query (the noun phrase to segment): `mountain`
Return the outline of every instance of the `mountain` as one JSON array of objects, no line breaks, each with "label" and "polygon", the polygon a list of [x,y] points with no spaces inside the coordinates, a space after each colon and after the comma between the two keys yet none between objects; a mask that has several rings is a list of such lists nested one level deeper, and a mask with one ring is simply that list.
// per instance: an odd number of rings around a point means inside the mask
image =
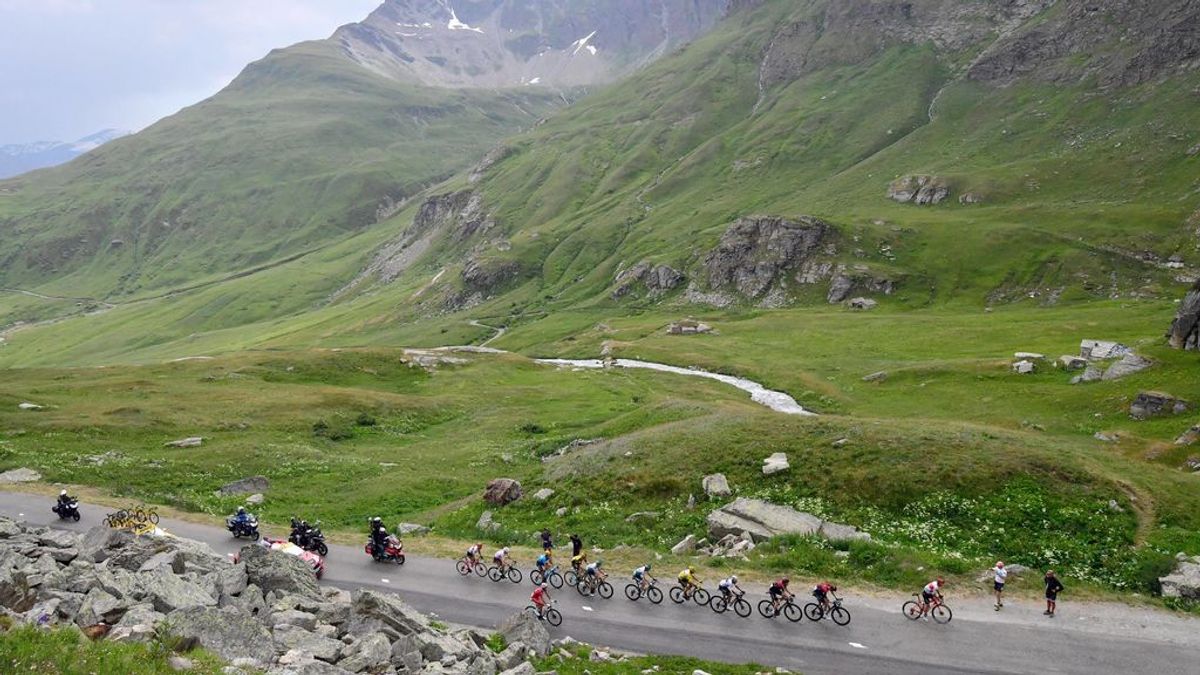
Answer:
[{"label": "mountain", "polygon": [[[42,303],[11,297],[0,321],[49,319],[57,312],[78,312],[66,298],[103,299],[112,309],[77,331],[75,320],[23,332],[28,348],[11,339],[4,361],[146,357],[259,345],[471,340],[484,333],[467,320],[482,317],[510,327],[506,340],[545,352],[584,348],[571,315],[626,316],[643,312],[752,311],[835,305],[862,295],[896,309],[942,308],[967,311],[1016,305],[1045,307],[1097,300],[1173,299],[1197,275],[1200,215],[1193,179],[1200,156],[1196,8],[1187,2],[988,1],[731,2],[726,16],[703,35],[563,108],[551,86],[493,90],[464,86],[478,55],[462,40],[493,39],[498,26],[516,29],[519,3],[387,3],[364,24],[339,29],[333,39],[280,51],[253,65],[219,97],[34,182],[1,184],[0,282],[64,299]],[[639,41],[597,42],[597,55],[614,52],[612,71],[662,51],[663,31]],[[451,54],[444,69],[418,63],[415,38],[385,39],[386,27],[430,23],[426,56]],[[550,49],[563,50],[593,25],[578,18],[568,29],[541,32]],[[507,82],[527,77],[510,48],[494,62]],[[424,142],[414,162],[400,166],[396,150],[417,137]],[[143,148],[171,148],[184,167],[143,154]],[[397,100],[420,95],[428,100],[396,114]],[[544,27],[557,3],[536,3]],[[86,168],[109,177],[112,187],[77,172]],[[414,122],[394,133],[383,120]],[[464,128],[480,132],[457,146]],[[154,187],[170,173],[170,192]],[[486,113],[465,124],[459,113]],[[661,3],[635,3],[651,14]]]},{"label": "mountain", "polygon": [[108,142],[124,136],[130,133],[111,129],[107,129],[77,140],[72,143],[53,141],[46,141],[23,144],[13,144],[0,146],[0,179],[7,178],[37,169],[55,166],[65,163]]}]

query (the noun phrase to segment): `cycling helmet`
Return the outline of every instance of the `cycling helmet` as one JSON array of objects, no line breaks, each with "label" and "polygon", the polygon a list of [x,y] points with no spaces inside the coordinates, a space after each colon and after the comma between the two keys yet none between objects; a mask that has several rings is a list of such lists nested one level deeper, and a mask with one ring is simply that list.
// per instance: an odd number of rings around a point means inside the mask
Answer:
[{"label": "cycling helmet", "polygon": [[735,575],[731,575],[730,579],[735,585],[738,581],[738,577]]},{"label": "cycling helmet", "polygon": [[540,585],[541,588],[544,589],[548,588],[548,585],[544,580]]},{"label": "cycling helmet", "polygon": [[481,542],[476,544],[476,547],[481,550],[483,549],[483,545]]},{"label": "cycling helmet", "polygon": [[649,572],[652,568],[652,565],[648,563],[645,566],[645,571]]}]

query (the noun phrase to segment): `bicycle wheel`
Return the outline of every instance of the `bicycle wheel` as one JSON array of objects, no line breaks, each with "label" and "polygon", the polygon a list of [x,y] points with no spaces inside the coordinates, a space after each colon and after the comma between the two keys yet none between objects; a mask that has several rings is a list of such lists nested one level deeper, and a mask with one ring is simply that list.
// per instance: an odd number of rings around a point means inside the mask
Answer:
[{"label": "bicycle wheel", "polygon": [[114,515],[114,519],[119,522],[122,522],[128,519],[129,515],[128,511],[123,509],[119,509]]},{"label": "bicycle wheel", "polygon": [[692,595],[693,598],[696,603],[702,606],[707,606],[711,597],[707,591],[701,588],[697,588]]},{"label": "bicycle wheel", "polygon": [[563,586],[563,579],[561,575],[556,572],[549,574],[547,579],[551,586],[556,589],[561,589]]},{"label": "bicycle wheel", "polygon": [[734,602],[732,605],[735,613],[742,618],[747,618],[752,614],[752,609],[748,601],[739,597]]},{"label": "bicycle wheel", "polygon": [[565,584],[572,586],[578,586],[579,578],[576,572],[572,569],[567,571],[564,576]]},{"label": "bicycle wheel", "polygon": [[112,527],[111,522],[108,516],[105,516],[102,521],[102,525],[105,527]]},{"label": "bicycle wheel", "polygon": [[588,597],[592,593],[591,585],[584,580],[580,580],[575,586],[575,588],[580,595],[584,597]]},{"label": "bicycle wheel", "polygon": [[709,602],[709,606],[715,613],[720,614],[725,612],[728,608],[726,601],[722,596],[712,596]]},{"label": "bicycle wheel", "polygon": [[539,585],[546,579],[542,571],[535,569],[530,572],[529,578],[533,585]]},{"label": "bicycle wheel", "polygon": [[681,604],[684,600],[683,593],[683,589],[678,586],[674,586],[670,588],[669,593],[668,593],[671,600],[677,604]]},{"label": "bicycle wheel", "polygon": [[830,612],[830,616],[834,623],[839,626],[846,626],[851,620],[850,613],[845,609],[839,606],[835,606]]},{"label": "bicycle wheel", "polygon": [[758,610],[761,616],[765,618],[775,618],[777,614],[774,608],[772,601],[768,599],[763,599],[758,604]]},{"label": "bicycle wheel", "polygon": [[502,574],[499,568],[494,566],[488,568],[487,573],[487,577],[494,582],[499,582],[502,578]]},{"label": "bicycle wheel", "polygon": [[950,608],[943,604],[939,604],[931,610],[931,614],[935,622],[941,624],[945,624],[951,621],[952,617],[952,612]]},{"label": "bicycle wheel", "polygon": [[918,620],[922,615],[922,610],[920,605],[921,604],[913,600],[908,600],[902,606],[902,612],[909,620]]},{"label": "bicycle wheel", "polygon": [[523,573],[518,569],[514,567],[510,567],[507,572],[507,576],[511,582],[515,584],[520,583],[523,579]]},{"label": "bicycle wheel", "polygon": [[803,610],[806,617],[810,620],[814,622],[820,621],[823,617],[824,613],[820,605],[813,603],[809,603],[804,606]]},{"label": "bicycle wheel", "polygon": [[645,593],[646,597],[654,604],[661,604],[663,600],[663,594],[661,590],[655,586],[651,586]]},{"label": "bicycle wheel", "polygon": [[549,608],[545,611],[544,616],[545,620],[552,626],[557,627],[561,625],[562,617],[558,610],[553,608]]},{"label": "bicycle wheel", "polygon": [[138,508],[133,511],[132,518],[136,521],[143,522],[148,520],[147,515],[144,510]]},{"label": "bicycle wheel", "polygon": [[611,599],[614,593],[614,589],[610,583],[606,581],[601,581],[597,588],[599,595],[604,599]]},{"label": "bicycle wheel", "polygon": [[626,585],[624,593],[629,601],[637,601],[642,595],[640,587],[635,584],[631,583]]},{"label": "bicycle wheel", "polygon": [[798,622],[804,618],[803,612],[800,607],[790,602],[783,607],[783,614],[789,621]]},{"label": "bicycle wheel", "polygon": [[150,522],[156,525],[160,523],[160,518],[156,511],[150,510],[148,513],[148,517]]},{"label": "bicycle wheel", "polygon": [[482,577],[486,577],[488,572],[487,567],[481,562],[476,561],[473,568],[477,576]]},{"label": "bicycle wheel", "polygon": [[464,560],[458,560],[456,566],[456,570],[460,575],[465,576],[469,574],[471,570],[467,564]]}]

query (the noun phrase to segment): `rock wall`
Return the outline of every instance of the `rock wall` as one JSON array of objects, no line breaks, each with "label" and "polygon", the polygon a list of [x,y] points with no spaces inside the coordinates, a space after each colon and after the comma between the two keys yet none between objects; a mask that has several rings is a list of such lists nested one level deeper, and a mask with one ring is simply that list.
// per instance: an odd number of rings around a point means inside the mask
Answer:
[{"label": "rock wall", "polygon": [[475,630],[442,631],[394,594],[359,589],[352,593],[318,586],[309,567],[298,558],[252,545],[244,548],[236,565],[201,543],[170,537],[137,537],[127,532],[95,528],[82,535],[26,525],[0,517],[0,612],[18,621],[47,626],[72,624],[84,629],[103,623],[110,641],[151,641],[161,629],[214,653],[235,665],[263,669],[270,675],[336,675],[342,673],[454,673],[488,675],[521,667],[530,655],[546,655],[551,643],[542,623],[518,614],[504,623],[509,647],[499,655],[486,648],[487,635]]},{"label": "rock wall", "polygon": [[1167,335],[1170,346],[1176,349],[1200,350],[1200,281],[1197,281],[1190,292],[1186,295],[1180,307]]}]

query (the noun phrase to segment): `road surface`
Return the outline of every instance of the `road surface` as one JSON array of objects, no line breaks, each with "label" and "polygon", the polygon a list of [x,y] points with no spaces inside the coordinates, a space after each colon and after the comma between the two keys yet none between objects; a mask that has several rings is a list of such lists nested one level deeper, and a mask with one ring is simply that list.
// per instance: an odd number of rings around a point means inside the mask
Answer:
[{"label": "road surface", "polygon": [[[675,605],[668,599],[658,606],[623,598],[624,578],[611,578],[616,593],[612,599],[583,598],[568,587],[553,593],[565,620],[551,633],[622,651],[685,655],[726,662],[779,666],[810,675],[938,675],[954,673],[1104,674],[1197,672],[1196,642],[1156,640],[1117,628],[1105,631],[1071,629],[1071,603],[1063,602],[1059,617],[1047,620],[1036,603],[1014,601],[1001,622],[990,609],[967,604],[948,625],[908,621],[899,613],[900,595],[892,608],[879,602],[857,604],[852,594],[845,596],[854,621],[843,629],[828,621],[791,623],[783,619],[767,620],[755,613],[748,619],[718,614],[693,604]],[[375,563],[358,548],[331,546],[324,583],[346,589],[365,587],[396,592],[413,606],[449,622],[490,628],[526,605],[533,585],[458,576],[451,560],[409,557],[406,566]],[[51,498],[0,491],[0,515],[81,532],[98,525],[109,509],[83,504],[81,523],[62,523],[50,510]],[[177,535],[206,542],[219,553],[231,554],[243,545],[221,528],[164,519],[160,526]],[[664,570],[661,585],[666,589],[672,571]],[[747,595],[754,605],[760,598]]]}]

